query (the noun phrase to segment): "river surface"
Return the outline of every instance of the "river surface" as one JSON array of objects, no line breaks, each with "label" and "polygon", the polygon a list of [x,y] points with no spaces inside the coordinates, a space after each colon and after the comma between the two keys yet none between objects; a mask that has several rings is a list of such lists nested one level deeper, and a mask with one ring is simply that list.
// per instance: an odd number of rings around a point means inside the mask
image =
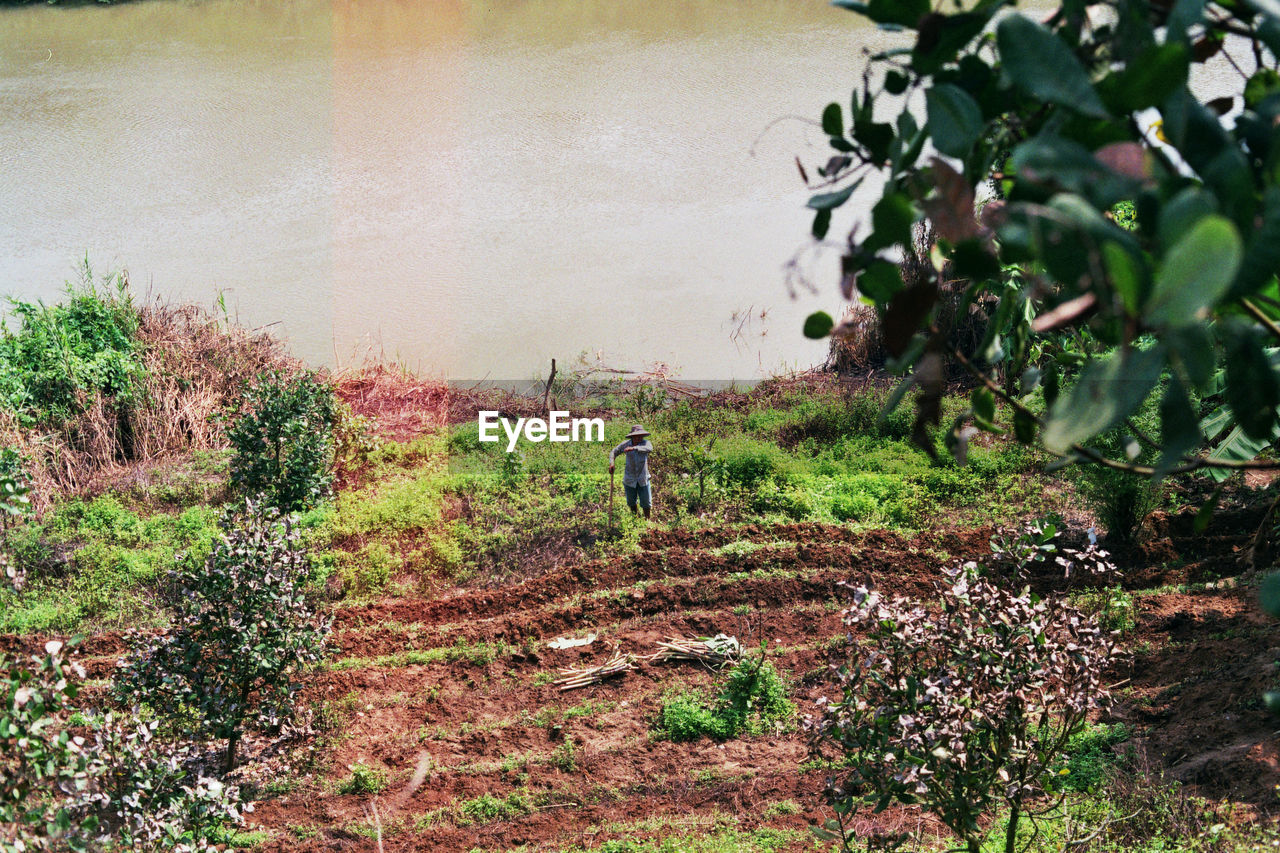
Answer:
[{"label": "river surface", "polygon": [[891,38],[822,0],[502,0],[493,3],[417,0],[155,0],[118,6],[0,8],[0,290],[24,298],[56,299],[84,256],[100,272],[127,268],[135,293],[213,306],[221,293],[228,312],[250,327],[273,325],[307,361],[340,366],[382,356],[429,375],[458,379],[527,379],[585,353],[616,368],[640,369],[664,362],[685,379],[749,379],[822,360],[826,347],[800,336],[801,319],[814,309],[838,310],[833,253],[802,259],[819,292],[790,295],[784,265],[806,246],[809,221],[793,157],[820,163],[828,154],[821,132],[786,115],[815,118],[828,100],[846,101],[866,47],[880,48]]}]

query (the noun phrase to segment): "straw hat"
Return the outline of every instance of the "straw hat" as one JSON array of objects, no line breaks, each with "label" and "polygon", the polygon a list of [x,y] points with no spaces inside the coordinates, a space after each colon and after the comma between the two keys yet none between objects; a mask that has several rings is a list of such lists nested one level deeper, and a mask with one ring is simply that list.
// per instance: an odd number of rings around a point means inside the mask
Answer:
[{"label": "straw hat", "polygon": [[628,438],[640,436],[648,436],[650,433],[639,424],[635,424],[627,435],[626,437]]}]

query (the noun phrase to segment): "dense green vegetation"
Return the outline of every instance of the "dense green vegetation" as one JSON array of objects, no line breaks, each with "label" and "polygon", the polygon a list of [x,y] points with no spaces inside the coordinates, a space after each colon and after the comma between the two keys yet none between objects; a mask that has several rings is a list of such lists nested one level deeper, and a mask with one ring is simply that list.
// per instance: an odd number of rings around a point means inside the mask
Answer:
[{"label": "dense green vegetation", "polygon": [[143,370],[137,336],[139,319],[123,277],[117,275],[97,285],[86,263],[82,285],[70,288],[66,300],[51,306],[40,303],[13,301],[11,311],[19,326],[0,333],[0,407],[14,413],[26,425],[58,426],[82,413],[98,399],[106,398],[117,406],[129,406],[140,392],[139,379]]}]

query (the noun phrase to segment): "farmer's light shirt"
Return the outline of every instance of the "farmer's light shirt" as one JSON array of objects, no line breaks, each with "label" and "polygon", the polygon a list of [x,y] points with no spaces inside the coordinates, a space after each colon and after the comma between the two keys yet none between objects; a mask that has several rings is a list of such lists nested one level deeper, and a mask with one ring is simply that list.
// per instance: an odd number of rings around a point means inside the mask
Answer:
[{"label": "farmer's light shirt", "polygon": [[[634,446],[628,438],[612,450],[609,458],[612,463],[618,455],[624,455],[626,458],[623,476],[623,486],[645,486],[649,484],[649,473],[646,460],[653,449],[651,442],[646,439]],[[623,452],[626,447],[634,447],[630,453]]]}]

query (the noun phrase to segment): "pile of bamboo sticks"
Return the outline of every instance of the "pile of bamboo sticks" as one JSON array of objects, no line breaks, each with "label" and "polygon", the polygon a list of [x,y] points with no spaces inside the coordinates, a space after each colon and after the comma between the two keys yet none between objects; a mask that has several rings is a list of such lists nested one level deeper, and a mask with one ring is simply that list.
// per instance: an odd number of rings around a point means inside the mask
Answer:
[{"label": "pile of bamboo sticks", "polygon": [[635,669],[633,656],[614,649],[610,658],[604,663],[598,666],[582,668],[572,667],[560,671],[561,677],[552,682],[560,687],[562,691],[601,683],[608,678],[626,673]]},{"label": "pile of bamboo sticks", "polygon": [[669,661],[694,661],[716,668],[740,659],[742,650],[737,638],[723,634],[718,634],[714,637],[681,638],[670,637],[665,641],[658,642],[659,651],[649,657],[658,662]]}]

